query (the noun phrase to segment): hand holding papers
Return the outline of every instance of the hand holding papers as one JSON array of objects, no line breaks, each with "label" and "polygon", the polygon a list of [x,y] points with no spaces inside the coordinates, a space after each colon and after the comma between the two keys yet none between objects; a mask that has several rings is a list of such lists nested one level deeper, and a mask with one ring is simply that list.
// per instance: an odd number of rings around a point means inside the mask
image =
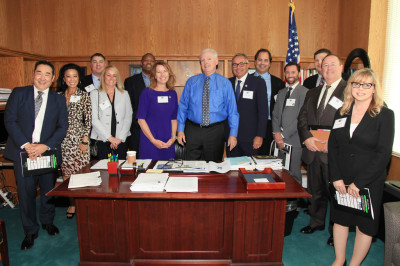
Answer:
[{"label": "hand holding papers", "polygon": [[99,186],[102,182],[99,171],[95,172],[91,172],[83,174],[72,174],[69,180],[69,183],[68,188],[78,188],[92,186]]}]

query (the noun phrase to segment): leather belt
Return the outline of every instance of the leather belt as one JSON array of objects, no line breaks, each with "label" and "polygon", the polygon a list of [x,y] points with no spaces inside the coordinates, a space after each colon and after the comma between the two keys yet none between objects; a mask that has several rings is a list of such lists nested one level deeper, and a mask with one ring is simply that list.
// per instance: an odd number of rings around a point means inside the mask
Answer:
[{"label": "leather belt", "polygon": [[196,123],[190,120],[187,120],[189,123],[195,126],[202,128],[210,128],[216,126],[225,122],[226,121],[222,121],[214,123],[208,125],[204,125]]}]

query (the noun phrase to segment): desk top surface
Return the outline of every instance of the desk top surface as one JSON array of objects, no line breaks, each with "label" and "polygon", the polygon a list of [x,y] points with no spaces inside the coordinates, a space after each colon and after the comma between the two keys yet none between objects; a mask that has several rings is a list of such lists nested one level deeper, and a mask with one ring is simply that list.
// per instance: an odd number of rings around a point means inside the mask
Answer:
[{"label": "desk top surface", "polygon": [[[71,189],[68,189],[69,180],[65,181],[47,194],[51,196],[56,196],[80,198],[113,198],[117,199],[121,198],[140,199],[249,199],[290,198],[311,197],[290,175],[286,170],[274,171],[286,184],[285,189],[252,190],[250,191],[246,190],[245,184],[237,171],[231,171],[225,174],[203,173],[169,173],[170,176],[194,176],[198,177],[198,192],[194,193],[189,193],[181,192],[177,193],[157,192],[131,192],[130,187],[136,177],[132,175],[110,175],[105,171],[101,171],[102,184],[100,186]],[[80,171],[82,172],[91,172],[89,164]]]}]

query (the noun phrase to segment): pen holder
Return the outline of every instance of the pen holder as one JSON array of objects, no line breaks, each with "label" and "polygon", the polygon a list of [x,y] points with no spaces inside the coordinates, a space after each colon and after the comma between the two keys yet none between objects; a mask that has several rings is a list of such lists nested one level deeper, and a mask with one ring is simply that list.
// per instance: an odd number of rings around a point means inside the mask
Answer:
[{"label": "pen holder", "polygon": [[118,162],[118,161],[114,162],[109,162],[107,163],[108,173],[111,175],[115,175],[117,174]]}]

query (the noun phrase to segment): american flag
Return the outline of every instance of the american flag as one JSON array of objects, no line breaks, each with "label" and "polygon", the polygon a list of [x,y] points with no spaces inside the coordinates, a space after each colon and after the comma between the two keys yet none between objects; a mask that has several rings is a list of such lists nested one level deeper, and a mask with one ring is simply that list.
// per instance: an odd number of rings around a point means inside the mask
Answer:
[{"label": "american flag", "polygon": [[298,38],[297,32],[297,28],[296,24],[294,10],[295,12],[295,7],[294,2],[290,2],[292,3],[289,3],[289,20],[288,41],[288,46],[286,60],[286,64],[290,62],[295,62],[300,63],[300,54]]}]

